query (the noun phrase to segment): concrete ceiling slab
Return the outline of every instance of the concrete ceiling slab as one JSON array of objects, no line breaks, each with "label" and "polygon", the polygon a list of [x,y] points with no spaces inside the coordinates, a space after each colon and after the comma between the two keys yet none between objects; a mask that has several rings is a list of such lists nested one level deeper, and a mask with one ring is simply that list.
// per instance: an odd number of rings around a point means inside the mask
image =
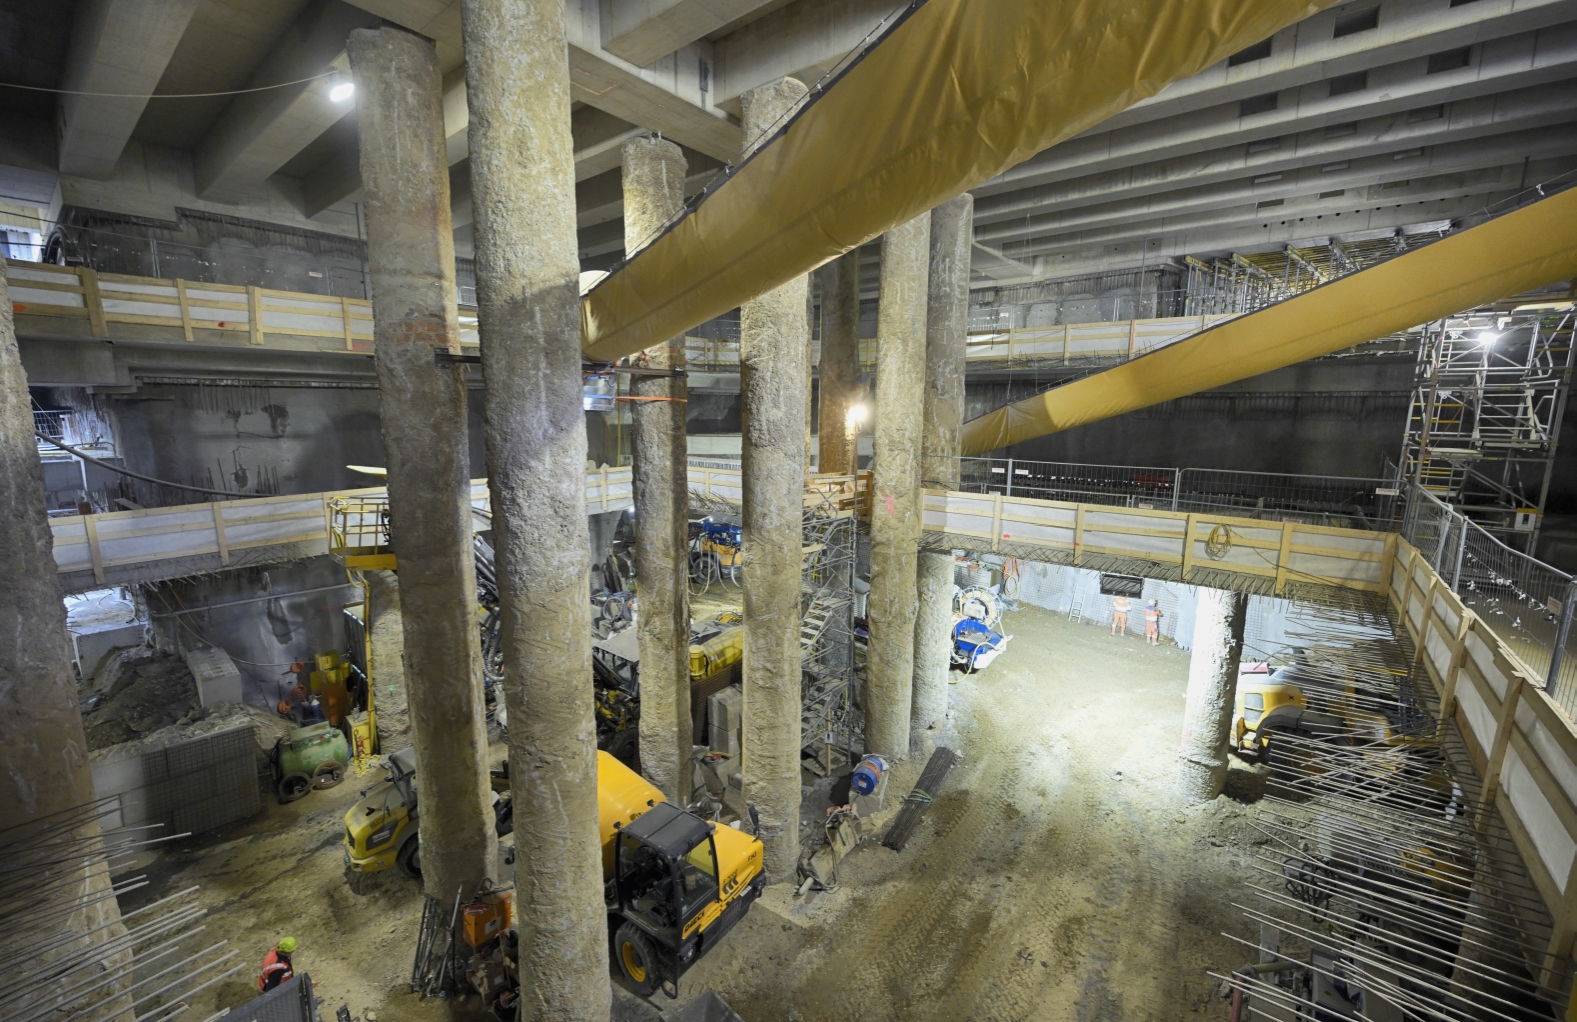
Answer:
[{"label": "concrete ceiling slab", "polygon": [[[351,110],[354,103],[330,99],[335,79],[320,80],[236,96],[192,152],[198,192],[203,197],[246,189],[261,183]],[[247,86],[253,88],[295,81],[338,68],[344,80],[350,79],[343,45],[353,29],[378,27],[378,18],[339,0],[314,0],[255,70]]]},{"label": "concrete ceiling slab", "polygon": [[[150,102],[176,102],[145,98],[153,94],[197,6],[199,0],[99,0],[83,5],[74,27],[71,46],[66,57],[62,88],[72,91],[60,97],[59,165],[62,172],[100,179],[110,178],[140,116]],[[93,95],[72,93],[120,93],[125,95]]]},{"label": "concrete ceiling slab", "polygon": [[[310,0],[200,0],[155,92],[166,93],[191,93],[240,89]],[[224,96],[196,99],[169,100],[150,104],[136,124],[132,137],[161,146],[189,151],[195,147],[231,100]]]}]

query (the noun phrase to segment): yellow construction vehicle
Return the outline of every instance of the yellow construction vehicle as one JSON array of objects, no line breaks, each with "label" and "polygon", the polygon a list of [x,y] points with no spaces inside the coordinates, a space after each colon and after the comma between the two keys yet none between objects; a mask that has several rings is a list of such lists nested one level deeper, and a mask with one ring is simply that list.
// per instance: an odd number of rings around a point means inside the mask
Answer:
[{"label": "yellow construction vehicle", "polygon": [[[607,915],[616,958],[626,979],[644,996],[666,986],[676,995],[678,979],[736,924],[762,892],[764,847],[758,839],[732,827],[716,824],[668,803],[661,792],[607,752],[597,752],[599,813]],[[369,790],[345,815],[344,855],[352,871],[378,872],[398,865],[413,876],[420,876],[414,753],[408,748],[388,756],[389,779]],[[498,804],[497,827],[500,836],[512,830],[512,813],[506,799]],[[507,769],[492,772],[495,791],[507,781]]]},{"label": "yellow construction vehicle", "polygon": [[615,957],[626,980],[643,996],[662,988],[676,998],[678,979],[742,919],[765,885],[762,842],[738,829],[708,821],[666,802],[661,792],[607,753],[598,752],[598,788],[606,906]]},{"label": "yellow construction vehicle", "polygon": [[344,819],[346,830],[343,845],[346,863],[354,872],[376,872],[398,866],[410,876],[420,877],[420,864],[417,821],[418,817],[414,749],[407,747],[384,757],[387,772],[385,780],[362,792],[360,800],[346,812]]}]

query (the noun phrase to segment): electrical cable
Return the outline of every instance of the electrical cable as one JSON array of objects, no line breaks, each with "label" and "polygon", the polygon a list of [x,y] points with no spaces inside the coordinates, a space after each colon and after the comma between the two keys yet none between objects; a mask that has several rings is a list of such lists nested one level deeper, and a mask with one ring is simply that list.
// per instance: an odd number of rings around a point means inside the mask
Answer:
[{"label": "electrical cable", "polygon": [[199,93],[167,94],[130,94],[95,92],[63,89],[0,82],[0,87],[55,94],[100,98],[157,99],[172,99],[224,97],[273,90],[344,74],[336,70],[296,80],[269,85],[236,90]]},{"label": "electrical cable", "polygon": [[251,494],[176,483],[141,474],[112,464],[87,454],[75,448],[35,431],[35,436],[39,439],[88,462],[110,471],[152,483],[186,491],[233,497],[250,498],[260,496],[256,494]]},{"label": "electrical cable", "polygon": [[1213,560],[1222,560],[1232,548],[1230,527],[1224,523],[1217,523],[1209,534],[1205,542],[1205,550],[1208,557]]}]

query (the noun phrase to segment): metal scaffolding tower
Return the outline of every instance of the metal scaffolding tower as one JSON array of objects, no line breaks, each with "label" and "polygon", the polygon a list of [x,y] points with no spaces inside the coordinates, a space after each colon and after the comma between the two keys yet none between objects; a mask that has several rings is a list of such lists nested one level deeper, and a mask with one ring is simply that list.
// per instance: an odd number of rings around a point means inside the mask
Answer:
[{"label": "metal scaffolding tower", "polygon": [[1560,300],[1513,306],[1510,310],[1482,309],[1430,324],[1422,329],[1415,380],[1400,462],[1404,478],[1415,482],[1492,533],[1529,551],[1534,548],[1553,469],[1556,445],[1569,387],[1572,365],[1573,301]]},{"label": "metal scaffolding tower", "polygon": [[856,512],[824,497],[804,510],[801,637],[802,659],[802,759],[807,767],[824,776],[848,758],[861,729],[851,700],[854,671],[854,590],[857,526]]}]

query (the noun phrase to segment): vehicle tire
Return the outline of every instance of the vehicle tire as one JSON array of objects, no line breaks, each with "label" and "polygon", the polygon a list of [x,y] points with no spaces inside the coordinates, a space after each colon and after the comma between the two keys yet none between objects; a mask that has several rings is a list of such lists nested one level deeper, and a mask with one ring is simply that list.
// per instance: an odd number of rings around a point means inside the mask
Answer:
[{"label": "vehicle tire", "polygon": [[646,933],[632,923],[624,922],[615,933],[614,951],[622,974],[641,996],[648,997],[656,991],[660,984],[659,960],[654,943]]},{"label": "vehicle tire", "polygon": [[408,876],[419,881],[422,877],[419,847],[419,835],[414,835],[397,851],[396,862],[397,867]]},{"label": "vehicle tire", "polygon": [[296,772],[285,776],[278,783],[276,789],[280,803],[290,803],[303,797],[313,789],[313,780],[311,776],[303,772]]},{"label": "vehicle tire", "polygon": [[632,726],[622,731],[615,732],[607,741],[605,750],[617,760],[638,773],[640,772],[639,748],[639,733],[637,727]]},{"label": "vehicle tire", "polygon": [[334,761],[326,761],[318,766],[312,774],[312,785],[314,789],[321,790],[334,787],[341,783],[345,775],[345,765]]}]

